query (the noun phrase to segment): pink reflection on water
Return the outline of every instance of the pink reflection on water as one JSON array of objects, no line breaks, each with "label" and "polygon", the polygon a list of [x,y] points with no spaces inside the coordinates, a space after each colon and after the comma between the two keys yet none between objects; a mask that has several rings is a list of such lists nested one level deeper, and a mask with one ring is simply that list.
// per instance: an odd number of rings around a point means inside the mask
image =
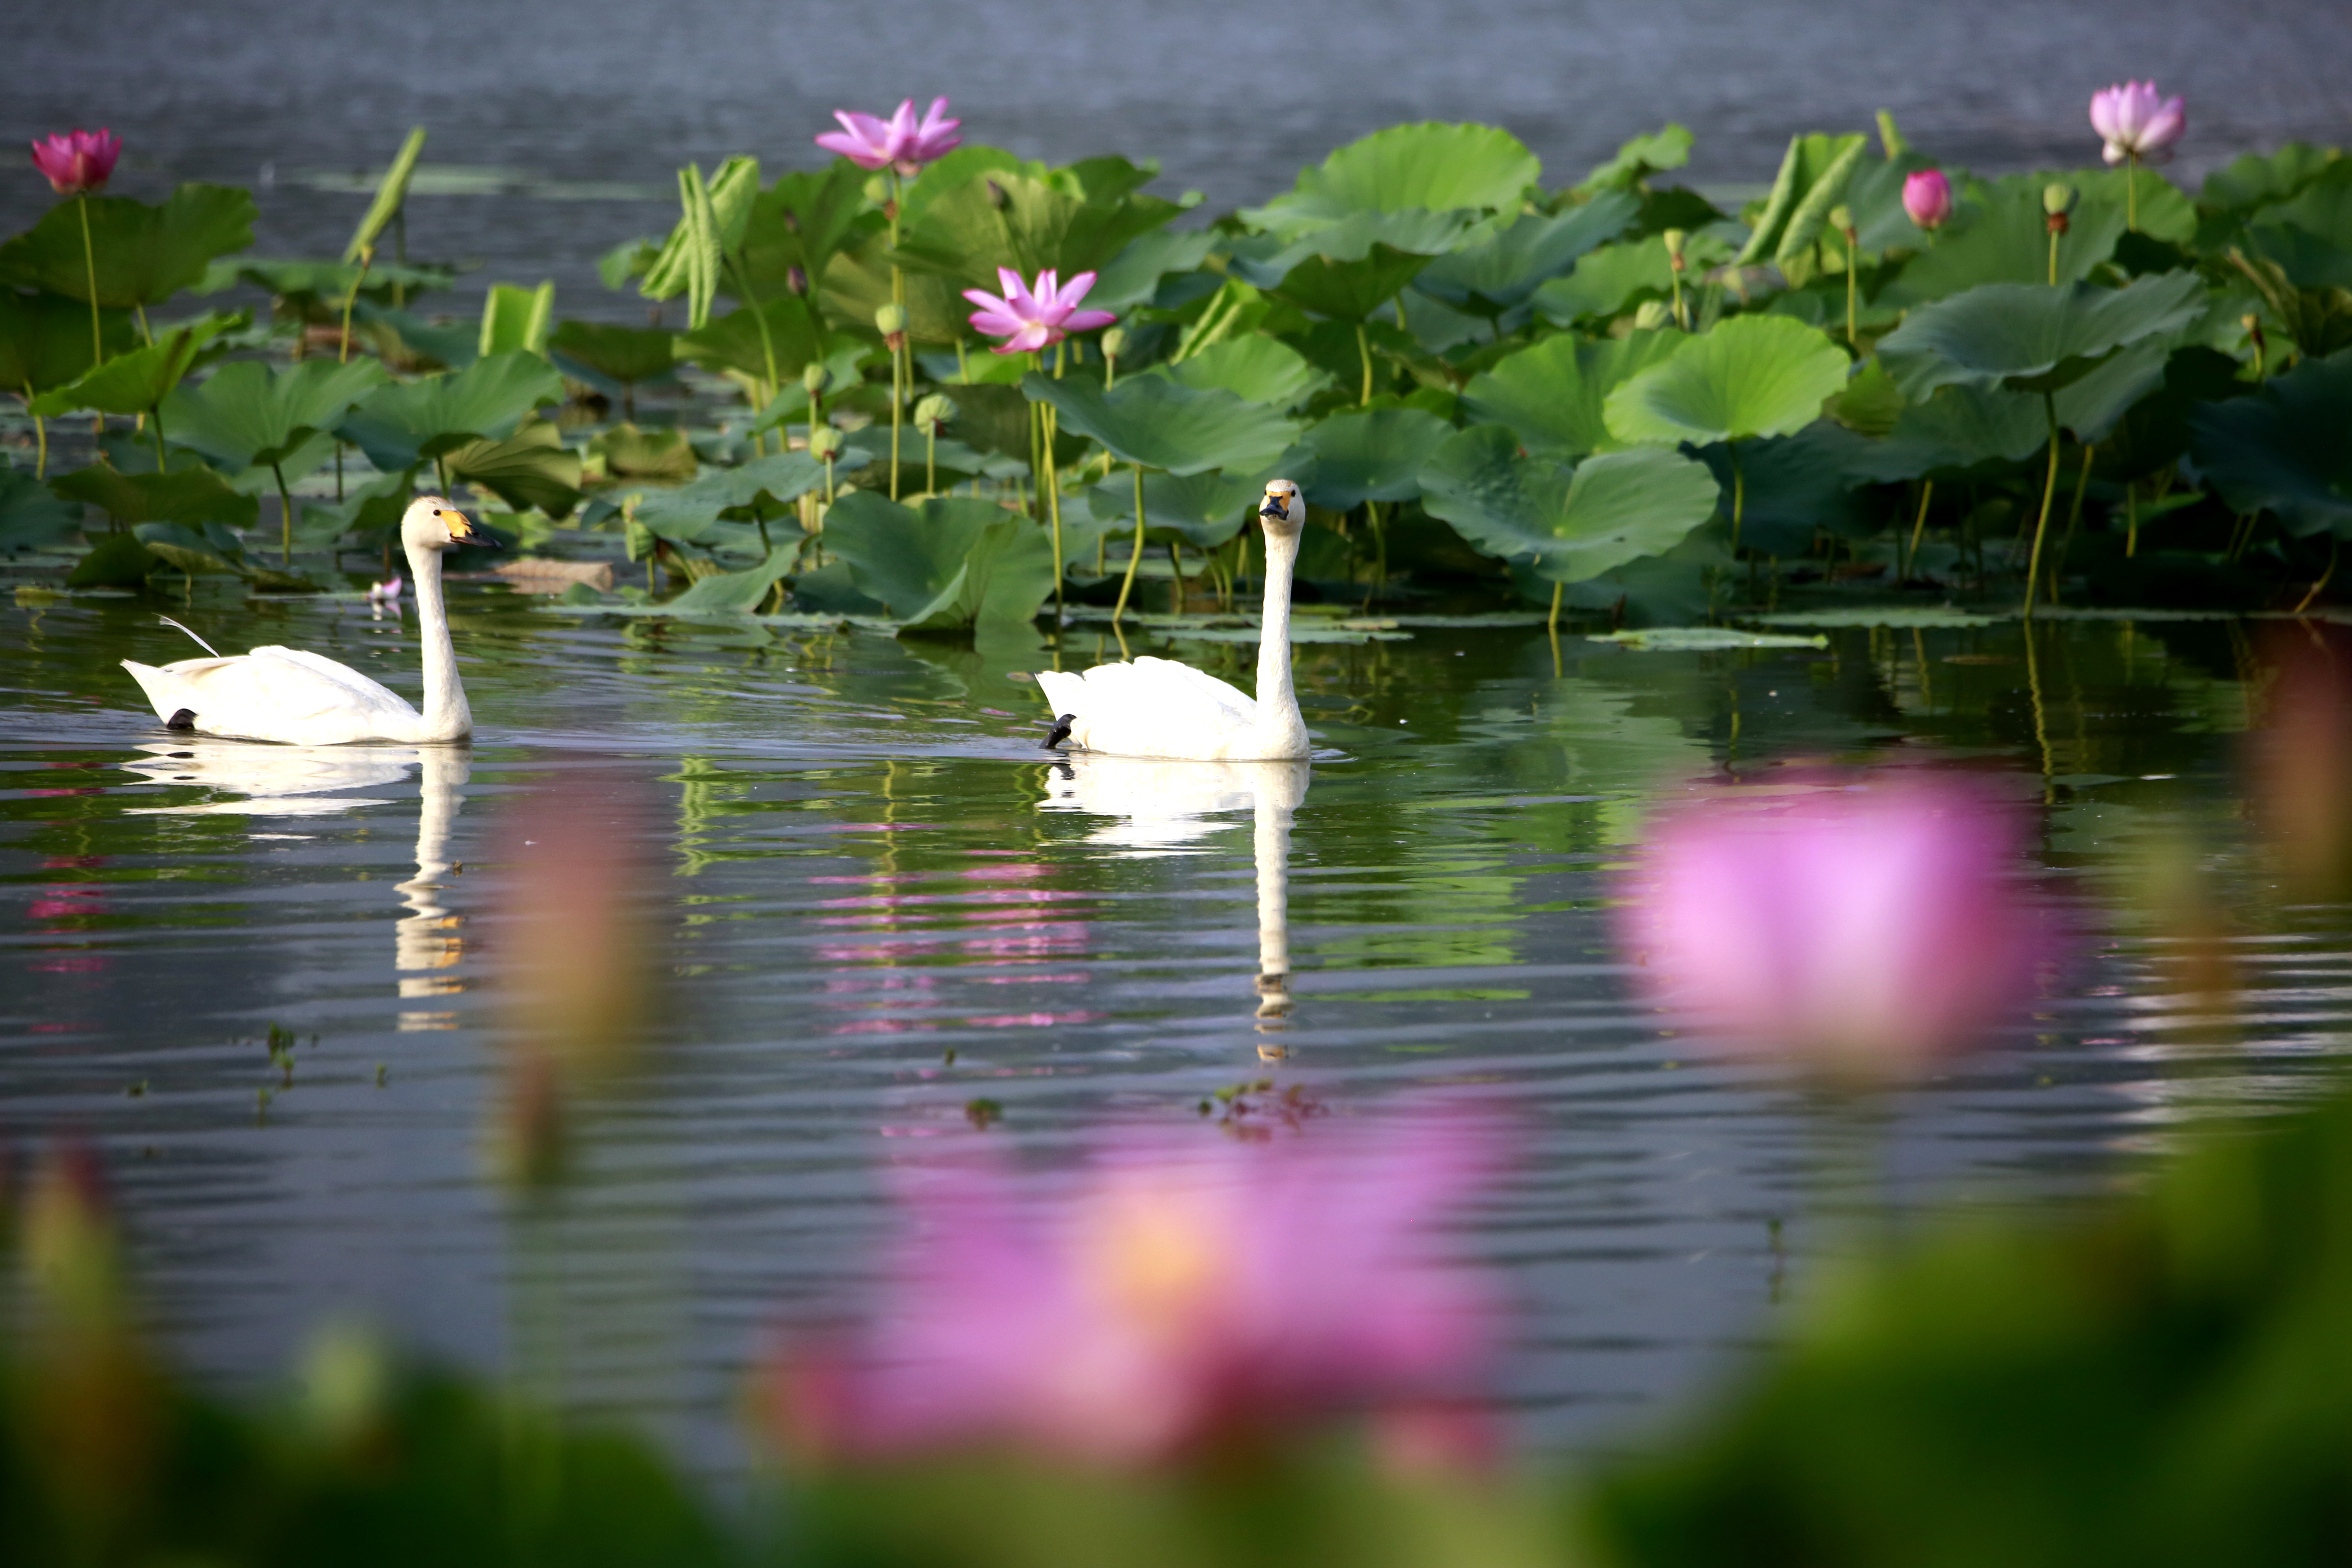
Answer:
[{"label": "pink reflection on water", "polygon": [[[869,889],[819,900],[814,921],[821,928],[908,933],[892,941],[828,942],[816,949],[820,959],[845,968],[821,987],[834,1008],[862,1012],[907,1006],[908,991],[919,994],[919,1005],[932,1003],[942,976],[984,984],[1081,984],[1084,973],[1043,972],[1039,966],[1087,952],[1088,922],[1069,918],[1064,906],[1089,899],[1087,893],[1036,886],[1049,868],[1033,860],[1003,861],[1006,852],[990,851],[991,862],[945,873],[886,871],[808,879],[814,884]],[[971,1028],[1042,1027],[1094,1021],[1100,1013],[1077,1010],[991,1013],[951,1020]],[[827,1035],[892,1035],[936,1029],[950,1019],[857,1017],[829,1026]]]}]

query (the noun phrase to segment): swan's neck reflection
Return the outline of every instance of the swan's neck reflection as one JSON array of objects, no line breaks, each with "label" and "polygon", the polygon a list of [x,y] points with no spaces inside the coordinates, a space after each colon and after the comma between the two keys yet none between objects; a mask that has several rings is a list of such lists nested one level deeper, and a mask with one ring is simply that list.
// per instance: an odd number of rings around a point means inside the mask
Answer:
[{"label": "swan's neck reflection", "polygon": [[[397,922],[395,942],[399,993],[404,999],[446,995],[463,989],[463,983],[451,973],[463,954],[462,917],[448,912],[441,902],[444,882],[453,870],[447,857],[449,838],[463,798],[460,790],[469,778],[469,754],[460,747],[421,747],[421,799],[414,878],[398,885],[401,901],[413,912]],[[402,1011],[398,1026],[404,1031],[456,1027],[456,1015],[447,1011]]]},{"label": "swan's neck reflection", "polygon": [[[1133,856],[1183,853],[1226,825],[1217,815],[1246,808],[1253,811],[1258,933],[1256,1027],[1263,1037],[1282,1031],[1292,1005],[1288,984],[1291,968],[1287,933],[1287,861],[1292,822],[1310,782],[1311,765],[1305,761],[1202,763],[1111,757],[1080,753],[1051,768],[1041,809],[1072,810],[1123,819],[1087,835],[1087,842],[1115,847]],[[1260,1056],[1276,1060],[1286,1054],[1279,1042],[1261,1039]]]}]

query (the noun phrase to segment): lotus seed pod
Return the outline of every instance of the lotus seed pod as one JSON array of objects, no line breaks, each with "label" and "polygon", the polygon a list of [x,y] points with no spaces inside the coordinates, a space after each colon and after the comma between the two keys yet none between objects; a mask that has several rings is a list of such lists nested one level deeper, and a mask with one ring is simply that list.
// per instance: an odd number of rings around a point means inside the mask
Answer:
[{"label": "lotus seed pod", "polygon": [[908,312],[904,307],[895,303],[886,303],[876,310],[875,318],[877,328],[887,337],[903,334],[908,329]]},{"label": "lotus seed pod", "polygon": [[1103,332],[1100,339],[1102,351],[1108,359],[1115,361],[1120,357],[1128,340],[1128,333],[1126,328],[1115,326]]},{"label": "lotus seed pod", "polygon": [[2042,203],[2045,213],[2053,217],[2070,215],[2077,202],[2077,193],[2074,187],[2063,183],[2053,183],[2045,187],[2042,196]]},{"label": "lotus seed pod", "polygon": [[804,369],[802,379],[804,388],[813,397],[825,391],[829,379],[825,366],[820,363],[812,362]]},{"label": "lotus seed pod", "polygon": [[1828,215],[1828,223],[1843,235],[1852,238],[1857,232],[1851,208],[1843,204],[1832,207]]},{"label": "lotus seed pod", "polygon": [[1636,330],[1654,330],[1673,324],[1674,317],[1670,307],[1665,301],[1654,300],[1643,302],[1635,312],[1633,323]]},{"label": "lotus seed pod", "polygon": [[1677,228],[1667,228],[1661,237],[1668,254],[1672,258],[1681,258],[1688,238],[1687,231]]},{"label": "lotus seed pod", "polygon": [[844,446],[844,438],[838,430],[828,425],[819,425],[809,434],[808,449],[812,457],[823,461],[830,461],[838,457]]},{"label": "lotus seed pod", "polygon": [[915,406],[913,416],[917,424],[929,427],[934,432],[955,419],[961,412],[953,400],[943,394],[933,393],[920,399]]}]

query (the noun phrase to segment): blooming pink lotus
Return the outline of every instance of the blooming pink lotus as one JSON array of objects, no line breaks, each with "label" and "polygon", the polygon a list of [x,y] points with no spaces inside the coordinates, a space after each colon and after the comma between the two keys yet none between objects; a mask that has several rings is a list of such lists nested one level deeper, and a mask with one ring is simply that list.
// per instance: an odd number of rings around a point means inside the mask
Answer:
[{"label": "blooming pink lotus", "polygon": [[916,121],[912,99],[903,100],[888,121],[849,110],[834,111],[844,130],[816,135],[817,144],[850,159],[859,166],[874,172],[888,167],[909,178],[961,144],[960,120],[946,117],[950,100],[942,97],[935,99],[920,122]]},{"label": "blooming pink lotus", "polygon": [[1902,204],[1906,214],[1919,228],[1932,231],[1941,226],[1949,217],[1954,203],[1951,186],[1946,175],[1938,170],[1927,169],[1915,172],[1906,176],[1902,192]]},{"label": "blooming pink lotus", "polygon": [[2163,100],[2153,82],[2126,81],[2095,93],[2089,107],[2090,122],[2105,141],[2104,158],[2110,166],[2126,162],[2158,163],[2170,160],[2172,147],[2186,132],[2184,100],[2178,95]]},{"label": "blooming pink lotus", "polygon": [[367,599],[373,604],[397,604],[401,599],[404,584],[401,575],[396,573],[386,581],[371,584],[367,591]]},{"label": "blooming pink lotus", "polygon": [[969,317],[970,323],[983,334],[1006,339],[992,349],[997,353],[1035,352],[1062,340],[1071,332],[1090,331],[1112,324],[1118,318],[1111,312],[1076,309],[1098,276],[1092,269],[1076,274],[1066,286],[1059,283],[1056,270],[1049,268],[1039,274],[1034,290],[1012,268],[998,268],[1003,298],[977,289],[964,290],[964,298],[982,308]]},{"label": "blooming pink lotus", "polygon": [[1653,838],[1621,921],[1621,944],[1662,1007],[1684,1016],[1730,1049],[1793,1057],[1838,1079],[1879,1079],[1967,1046],[2021,1000],[2039,952],[2042,925],[2012,884],[2016,832],[2009,816],[1976,792],[1953,782],[1913,779],[1827,787],[1789,805],[1719,795],[1673,816]]},{"label": "blooming pink lotus", "polygon": [[1173,1458],[1294,1424],[1347,1413],[1402,1414],[1462,1397],[1486,1353],[1496,1321],[1484,1279],[1433,1256],[1431,1223],[1462,1203],[1486,1168],[1477,1131],[1455,1122],[1383,1121],[1268,1142],[1153,1135],[1125,1142],[1073,1186],[1027,1190],[998,1164],[960,1165],[907,1191],[913,1223],[887,1274],[883,1304],[862,1339],[786,1357],[774,1378],[782,1426],[797,1446],[824,1458],[872,1458],[947,1447],[1010,1443],[1092,1463],[1136,1463]]},{"label": "blooming pink lotus", "polygon": [[68,132],[54,134],[31,142],[32,161],[58,195],[79,195],[101,191],[110,177],[121,153],[121,141],[108,128],[90,132],[78,128]]}]

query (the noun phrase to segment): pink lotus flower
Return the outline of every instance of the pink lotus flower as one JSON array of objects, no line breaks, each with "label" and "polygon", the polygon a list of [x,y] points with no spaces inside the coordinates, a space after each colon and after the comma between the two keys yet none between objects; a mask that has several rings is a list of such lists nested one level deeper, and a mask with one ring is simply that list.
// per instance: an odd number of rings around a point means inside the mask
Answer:
[{"label": "pink lotus flower", "polygon": [[919,124],[916,121],[912,100],[903,100],[888,121],[852,110],[834,111],[844,130],[816,135],[816,143],[872,172],[893,166],[900,175],[910,177],[961,144],[960,120],[945,118],[950,100],[942,97],[935,99]]},{"label": "pink lotus flower", "polygon": [[121,142],[108,128],[93,132],[78,129],[31,142],[32,161],[58,195],[78,195],[103,190],[114,169],[121,153]]},{"label": "pink lotus flower", "polygon": [[1919,228],[1932,231],[1941,226],[1949,217],[1954,203],[1952,189],[1947,176],[1938,170],[1928,169],[1915,172],[1906,176],[1902,192],[1902,204],[1906,214]]},{"label": "pink lotus flower", "polygon": [[1003,299],[978,289],[964,290],[965,299],[982,308],[970,315],[970,324],[984,334],[1008,340],[993,347],[995,353],[1035,352],[1064,339],[1071,332],[1090,331],[1112,324],[1118,318],[1111,312],[1076,309],[1096,281],[1096,271],[1080,272],[1066,285],[1060,285],[1055,268],[1040,272],[1034,292],[1014,270],[999,268],[1000,285],[1005,291]]},{"label": "pink lotus flower", "polygon": [[2023,998],[2044,929],[2011,881],[2016,835],[2009,817],[1975,792],[1952,782],[1914,779],[1824,789],[1789,805],[1719,795],[1669,819],[1653,838],[1621,921],[1621,944],[1661,1006],[1686,1017],[1729,1049],[1796,1058],[1836,1079],[1879,1079],[1966,1047]]},{"label": "pink lotus flower", "polygon": [[404,589],[404,579],[396,573],[385,582],[370,584],[366,596],[371,604],[396,604],[400,601]]},{"label": "pink lotus flower", "polygon": [[2155,83],[2133,81],[2114,85],[2093,95],[2088,113],[2095,130],[2105,140],[2104,159],[2110,166],[2132,160],[2157,164],[2170,160],[2172,147],[2186,131],[2184,100],[2179,96],[2161,100]]},{"label": "pink lotus flower", "polygon": [[1160,1460],[1343,1412],[1392,1415],[1463,1397],[1497,1326],[1485,1282],[1433,1257],[1430,1223],[1461,1204],[1485,1170],[1477,1130],[1426,1121],[1389,1121],[1267,1142],[1157,1136],[1125,1141],[1075,1185],[1028,1191],[999,1164],[940,1171],[905,1194],[914,1221],[887,1275],[884,1301],[863,1338],[782,1359],[772,1384],[782,1429],[800,1449],[825,1458],[863,1458],[961,1446],[1013,1444],[1096,1464]]}]

